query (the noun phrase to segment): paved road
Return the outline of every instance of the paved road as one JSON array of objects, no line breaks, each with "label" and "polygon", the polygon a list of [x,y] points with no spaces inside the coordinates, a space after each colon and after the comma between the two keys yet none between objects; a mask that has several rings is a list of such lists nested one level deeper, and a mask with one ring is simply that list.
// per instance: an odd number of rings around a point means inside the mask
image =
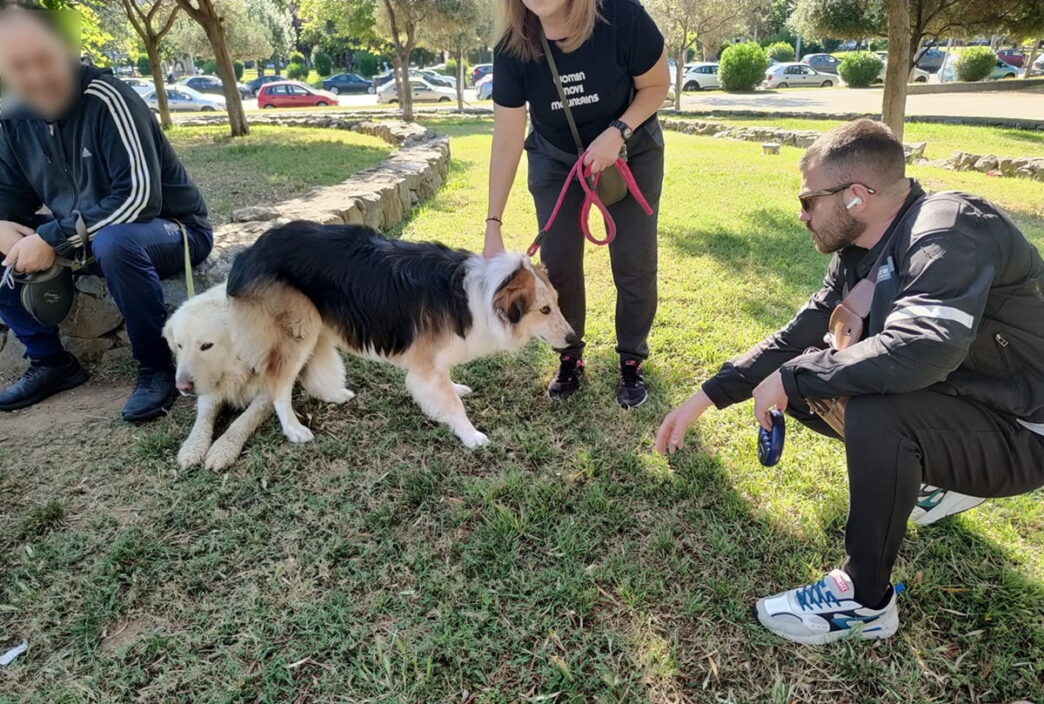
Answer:
[{"label": "paved road", "polygon": [[[697,110],[711,110],[720,109],[790,112],[851,113],[880,113],[883,89],[813,88],[760,91],[750,94],[727,94],[720,91],[705,91],[698,93],[686,93],[682,100],[682,109]],[[1044,119],[1044,91],[1033,91],[1007,91],[968,93],[926,94],[907,96],[906,115],[964,116]]]}]

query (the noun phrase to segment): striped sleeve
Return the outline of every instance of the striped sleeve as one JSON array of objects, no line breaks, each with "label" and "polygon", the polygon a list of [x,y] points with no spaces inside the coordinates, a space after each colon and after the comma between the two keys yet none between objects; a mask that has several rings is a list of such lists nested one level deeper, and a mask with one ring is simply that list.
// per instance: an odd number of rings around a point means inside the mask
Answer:
[{"label": "striped sleeve", "polygon": [[95,79],[84,92],[89,99],[97,101],[100,108],[90,113],[98,123],[95,127],[104,167],[102,190],[105,194],[97,203],[81,204],[81,210],[38,230],[42,237],[54,246],[59,255],[68,256],[84,246],[83,235],[90,239],[108,225],[147,221],[158,217],[162,201],[160,185],[160,162],[153,132],[155,119],[141,99],[128,88],[120,88],[105,79]]}]

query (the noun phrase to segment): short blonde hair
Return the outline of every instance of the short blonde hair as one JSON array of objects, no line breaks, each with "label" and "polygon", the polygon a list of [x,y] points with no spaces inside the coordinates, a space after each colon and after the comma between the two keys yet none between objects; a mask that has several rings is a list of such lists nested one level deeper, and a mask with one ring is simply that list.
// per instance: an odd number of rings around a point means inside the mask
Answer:
[{"label": "short blonde hair", "polygon": [[[535,60],[543,54],[540,38],[541,28],[539,18],[525,6],[522,0],[497,0],[497,28],[495,45],[508,54],[523,60]],[[575,51],[592,36],[596,21],[600,19],[599,8],[600,0],[565,0],[568,4],[567,23],[567,36],[557,45],[565,52]]]}]

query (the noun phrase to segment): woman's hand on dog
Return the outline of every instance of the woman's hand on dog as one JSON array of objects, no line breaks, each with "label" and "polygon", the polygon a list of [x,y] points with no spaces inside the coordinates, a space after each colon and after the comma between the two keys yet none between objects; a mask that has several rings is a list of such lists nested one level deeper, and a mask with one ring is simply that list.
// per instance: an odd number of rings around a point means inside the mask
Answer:
[{"label": "woman's hand on dog", "polygon": [[483,253],[484,258],[489,259],[505,251],[504,243],[501,231],[501,223],[494,220],[488,220],[486,224]]},{"label": "woman's hand on dog", "polygon": [[614,164],[619,157],[624,143],[623,137],[619,129],[615,127],[609,127],[598,136],[588,147],[584,154],[584,164],[591,167],[592,172],[597,173]]},{"label": "woman's hand on dog", "polygon": [[684,440],[687,429],[698,420],[701,415],[713,405],[708,396],[701,390],[691,396],[687,401],[670,412],[662,422],[656,434],[655,445],[656,451],[662,455],[673,454],[676,450],[684,448]]}]

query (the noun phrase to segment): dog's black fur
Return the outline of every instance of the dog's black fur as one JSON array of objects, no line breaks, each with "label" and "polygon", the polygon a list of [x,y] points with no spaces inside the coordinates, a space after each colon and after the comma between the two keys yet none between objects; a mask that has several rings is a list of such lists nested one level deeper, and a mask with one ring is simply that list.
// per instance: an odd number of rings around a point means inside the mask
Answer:
[{"label": "dog's black fur", "polygon": [[270,283],[281,283],[300,291],[315,305],[325,323],[342,334],[345,342],[356,350],[374,349],[378,354],[393,355],[405,351],[418,336],[451,331],[464,338],[473,323],[464,284],[467,261],[473,254],[434,243],[419,243],[387,239],[371,228],[360,226],[323,225],[306,221],[297,221],[265,232],[253,245],[235,258],[227,284],[228,297],[248,297]]}]

